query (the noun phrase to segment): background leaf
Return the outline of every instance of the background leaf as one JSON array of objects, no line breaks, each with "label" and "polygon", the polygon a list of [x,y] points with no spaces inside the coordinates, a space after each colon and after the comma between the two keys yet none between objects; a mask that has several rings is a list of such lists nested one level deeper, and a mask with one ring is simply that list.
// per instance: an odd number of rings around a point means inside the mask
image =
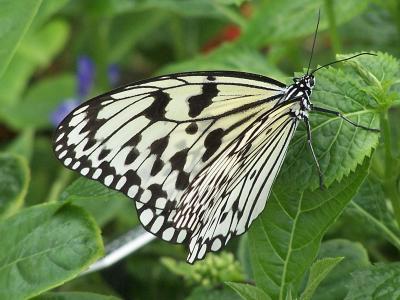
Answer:
[{"label": "background leaf", "polygon": [[34,17],[35,16],[42,1],[40,0],[23,0],[19,1],[5,0],[1,0],[0,5],[2,9],[0,13],[0,43],[2,46],[0,50],[0,77],[2,76],[11,59],[14,55],[19,43],[29,27]]},{"label": "background leaf", "polygon": [[333,255],[336,255],[344,257],[339,266],[333,269],[318,287],[312,299],[315,300],[325,300],[344,299],[348,291],[347,287],[352,278],[350,274],[356,270],[370,266],[370,264],[367,251],[360,243],[342,239],[334,239],[322,243],[318,256],[320,258],[329,257]]},{"label": "background leaf", "polygon": [[369,268],[352,273],[353,280],[349,284],[349,292],[345,299],[347,300],[370,299],[398,299],[400,296],[400,290],[398,289],[400,276],[400,263],[388,263],[386,264],[378,264]]},{"label": "background leaf", "polygon": [[311,267],[307,285],[300,298],[302,300],[310,300],[312,297],[315,291],[320,284],[337,265],[342,261],[344,257],[340,257],[330,258],[328,257],[315,261]]},{"label": "background leaf", "polygon": [[0,247],[0,299],[21,299],[31,297],[62,283],[74,277],[96,260],[102,253],[102,244],[99,230],[89,215],[80,208],[67,204],[47,204],[24,210],[0,223],[0,235],[2,239]]},{"label": "background leaf", "polygon": [[[258,46],[274,42],[280,42],[295,38],[303,37],[314,32],[316,27],[318,12],[321,9],[321,18],[319,27],[320,32],[328,27],[328,22],[327,11],[324,0],[305,0],[295,1],[286,0],[282,1],[264,1],[260,8],[255,12],[255,16],[251,19],[241,39],[242,44]],[[337,0],[332,2],[336,23],[341,24],[349,20],[363,11],[367,6],[369,1],[345,0]]]},{"label": "background leaf", "polygon": [[47,293],[30,299],[33,300],[117,300],[121,298],[119,298],[112,296],[107,296],[98,294],[82,292],[54,292],[50,293]]},{"label": "background leaf", "polygon": [[244,300],[265,300],[272,299],[267,295],[265,294],[263,290],[260,289],[253,285],[247,284],[238,283],[230,282],[225,283],[238,293]]},{"label": "background leaf", "polygon": [[22,206],[27,190],[30,177],[29,171],[26,159],[20,156],[8,153],[0,153],[0,217],[3,218],[14,213]]},{"label": "background leaf", "polygon": [[266,208],[258,219],[254,223],[249,232],[249,238],[254,275],[257,285],[274,299],[283,299],[289,287],[297,288],[299,282],[317,254],[322,236],[338,216],[357,191],[359,186],[367,175],[369,160],[367,160],[357,170],[340,183],[333,184],[328,190],[302,191],[297,191],[290,187],[277,182],[269,198]]}]

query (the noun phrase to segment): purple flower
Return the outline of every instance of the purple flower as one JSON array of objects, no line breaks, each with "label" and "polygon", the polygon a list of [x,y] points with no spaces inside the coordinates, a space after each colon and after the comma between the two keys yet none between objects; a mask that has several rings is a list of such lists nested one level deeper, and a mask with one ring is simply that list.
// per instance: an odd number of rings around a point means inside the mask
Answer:
[{"label": "purple flower", "polygon": [[91,58],[87,56],[83,55],[78,58],[77,67],[77,71],[78,89],[77,93],[78,98],[82,99],[86,97],[89,93],[92,87],[94,82],[95,68],[94,64]]},{"label": "purple flower", "polygon": [[112,87],[116,86],[119,81],[120,77],[120,72],[119,68],[117,64],[112,64],[108,66],[108,78],[109,82]]},{"label": "purple flower", "polygon": [[[92,88],[94,83],[95,71],[95,67],[94,63],[90,57],[85,55],[83,55],[78,58],[77,65],[77,94],[75,98],[69,98],[65,100],[51,113],[50,118],[51,123],[56,126],[75,108],[80,105],[83,99],[88,96]],[[120,76],[119,67],[115,64],[111,64],[108,68],[108,76],[109,82],[111,86],[115,86],[119,80]]]},{"label": "purple flower", "polygon": [[53,125],[56,126],[61,123],[62,120],[75,108],[80,104],[80,100],[74,98],[70,98],[61,103],[51,114],[50,118]]}]

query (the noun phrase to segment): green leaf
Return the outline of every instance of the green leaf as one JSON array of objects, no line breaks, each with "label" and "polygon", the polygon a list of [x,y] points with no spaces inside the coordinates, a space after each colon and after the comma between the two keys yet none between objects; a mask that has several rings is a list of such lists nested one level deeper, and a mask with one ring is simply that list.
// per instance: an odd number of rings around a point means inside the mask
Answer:
[{"label": "green leaf", "polygon": [[253,285],[247,284],[238,283],[230,282],[226,282],[226,284],[236,291],[236,293],[240,295],[242,299],[247,300],[265,300],[272,299],[267,295],[265,294],[263,290],[260,289]]},{"label": "green leaf", "polygon": [[[118,212],[125,207],[125,204],[132,201],[122,193],[109,189],[99,182],[80,177],[67,187],[61,195],[61,201],[68,201],[84,208],[92,214],[96,220],[97,224],[102,226],[115,217]],[[133,203],[132,204],[132,218],[134,215]]]},{"label": "green leaf", "polygon": [[18,1],[8,0],[1,0],[0,3],[1,10],[0,15],[0,46],[1,44],[0,53],[0,79],[3,74],[15,52],[18,47],[21,40],[25,34],[38,10],[42,0],[22,0]]},{"label": "green leaf", "polygon": [[318,287],[312,299],[315,300],[327,300],[344,299],[348,291],[347,286],[351,279],[350,273],[358,269],[370,266],[370,264],[367,251],[360,243],[342,239],[334,239],[322,243],[318,257],[321,258],[335,256],[339,255],[344,257],[338,268],[334,268],[322,282]]},{"label": "green leaf", "polygon": [[[398,91],[394,90],[394,85],[398,83],[398,79],[400,75],[400,62],[392,56],[381,52],[376,52],[376,56],[363,55],[348,61],[345,63],[352,68],[345,68],[349,71],[350,76],[358,75],[360,81],[360,85],[364,91],[373,97],[382,108],[386,108],[393,104],[394,101],[399,98]],[[336,59],[343,59],[355,54],[349,54],[347,55],[338,55]]]},{"label": "green leaf", "polygon": [[[12,60],[9,67],[4,74],[0,81],[0,89],[2,92],[0,95],[0,102],[6,106],[17,103],[21,98],[22,94],[32,75],[38,67],[45,68],[62,49],[68,36],[69,29],[64,22],[56,20],[51,22],[38,31],[32,32],[22,41],[21,46]],[[28,49],[32,50],[36,54],[32,56]],[[0,112],[4,114],[4,109],[2,105]]]},{"label": "green leaf", "polygon": [[135,12],[122,14],[112,20],[109,37],[109,42],[112,46],[108,55],[111,62],[117,62],[122,60],[136,44],[140,40],[146,37],[166,19],[167,15],[158,11],[150,11],[146,13],[140,12]]},{"label": "green leaf", "polygon": [[0,223],[0,234],[2,238],[0,248],[0,299],[25,299],[39,294],[73,278],[101,256],[103,251],[100,233],[90,215],[80,208],[69,204],[45,204],[26,209]]},{"label": "green leaf", "polygon": [[26,159],[18,155],[7,153],[0,153],[0,216],[4,217],[14,213],[22,206],[28,187],[30,177],[29,174],[29,168]]},{"label": "green leaf", "polygon": [[63,8],[68,1],[69,0],[59,0],[55,1],[46,1],[42,2],[35,18],[31,25],[30,31],[31,30],[35,30],[41,26],[45,23],[55,14]]},{"label": "green leaf", "polygon": [[349,285],[349,292],[344,300],[352,300],[385,299],[399,299],[400,295],[399,283],[400,273],[400,263],[396,262],[397,263],[390,263],[384,264],[382,263],[372,266],[365,270],[356,271],[351,274],[353,278]]},{"label": "green leaf", "polygon": [[[45,26],[39,30],[31,34],[26,36],[22,41],[18,52],[22,57],[32,62],[36,65],[41,66],[45,66],[48,64],[53,53],[59,53],[64,47],[69,35],[69,24],[65,21],[59,19],[52,21]],[[43,51],[44,46],[46,47],[46,51]]]},{"label": "green leaf", "polygon": [[[255,12],[240,40],[241,43],[246,45],[259,46],[269,43],[273,43],[306,36],[314,32],[316,27],[318,12],[321,8],[321,18],[319,26],[320,31],[325,30],[328,26],[328,18],[324,12],[325,0],[300,0],[298,1],[284,0],[282,1],[264,1]],[[347,0],[337,0],[332,2],[333,12],[336,17],[336,24],[339,25],[351,19],[362,12],[367,6],[369,1]]]},{"label": "green leaf", "polygon": [[400,231],[395,223],[395,219],[383,191],[382,183],[370,176],[369,175],[364,182],[355,198],[353,199],[347,212],[351,214],[356,222],[357,222],[366,229],[363,229],[371,232],[373,231],[386,239],[400,250]]},{"label": "green leaf", "polygon": [[235,292],[230,289],[226,288],[218,289],[214,289],[199,287],[201,288],[195,288],[189,296],[190,297],[184,298],[187,300],[216,300],[214,299],[223,300],[240,300],[241,298]]},{"label": "green leaf", "polygon": [[367,174],[370,161],[366,161],[341,182],[334,183],[328,190],[302,191],[295,185],[286,185],[284,181],[278,179],[270,196],[266,207],[261,215],[254,223],[249,232],[249,238],[253,270],[257,286],[263,290],[274,299],[283,299],[288,289],[295,290],[301,278],[312,263],[317,254],[322,236],[335,221],[346,205],[354,196]]},{"label": "green leaf", "polygon": [[302,294],[300,298],[302,300],[310,300],[319,285],[336,266],[336,265],[342,261],[344,257],[337,257],[335,258],[325,258],[315,261],[311,267],[310,273],[306,287]]},{"label": "green leaf", "polygon": [[177,63],[170,65],[158,72],[160,74],[164,74],[192,70],[233,70],[263,74],[278,80],[282,80],[287,77],[273,65],[269,63],[262,55],[253,49],[245,47],[238,47],[234,45],[224,45],[207,55],[202,55],[186,61]]},{"label": "green leaf", "polygon": [[250,256],[250,252],[248,240],[248,235],[246,234],[242,235],[239,241],[239,244],[237,252],[237,256],[240,263],[244,271],[246,281],[252,281],[253,279],[253,275]]},{"label": "green leaf", "polygon": [[97,294],[85,292],[51,292],[29,299],[32,300],[116,300],[121,299],[113,296],[108,296]]},{"label": "green leaf", "polygon": [[27,129],[25,130],[19,134],[19,136],[15,139],[7,146],[6,151],[15,154],[19,155],[23,157],[29,162],[32,156],[34,141],[34,131],[30,129]]},{"label": "green leaf", "polygon": [[[368,131],[354,126],[340,118],[335,116],[311,112],[310,118],[314,149],[324,175],[324,184],[329,187],[333,182],[341,180],[363,162],[366,156],[370,156],[374,148],[378,145],[379,133]],[[378,105],[359,83],[359,77],[350,75],[340,69],[329,68],[321,70],[316,74],[316,87],[311,99],[314,106],[318,106],[341,112],[348,118],[356,123],[373,128],[379,128],[379,110]],[[315,164],[307,144],[307,134],[304,126],[300,126],[290,144],[285,164],[279,176],[284,178],[286,184],[293,185],[294,182],[297,187],[302,189],[306,187],[317,188],[319,184]]]},{"label": "green leaf", "polygon": [[56,109],[59,104],[74,95],[75,91],[75,77],[71,74],[62,74],[51,78],[40,81],[29,89],[23,101],[10,107],[4,107],[4,117],[9,125],[17,129],[34,128],[38,129],[49,128],[50,126],[50,117],[52,112]]}]

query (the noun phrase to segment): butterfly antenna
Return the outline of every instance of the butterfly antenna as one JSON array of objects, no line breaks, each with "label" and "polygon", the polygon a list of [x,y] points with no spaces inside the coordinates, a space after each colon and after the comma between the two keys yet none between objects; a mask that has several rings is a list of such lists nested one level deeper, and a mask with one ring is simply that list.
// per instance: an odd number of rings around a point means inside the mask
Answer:
[{"label": "butterfly antenna", "polygon": [[310,68],[312,60],[312,59],[314,52],[315,44],[318,31],[320,20],[320,10],[318,10],[318,18],[316,28],[314,34],[313,43],[310,57],[307,70],[307,76],[309,73]]},{"label": "butterfly antenna", "polygon": [[353,59],[359,56],[366,55],[377,56],[377,55],[373,53],[363,52],[364,53],[360,53],[347,58],[342,59],[328,63],[317,68],[313,70],[312,70],[310,74],[314,74],[317,71],[328,66],[341,62]]}]

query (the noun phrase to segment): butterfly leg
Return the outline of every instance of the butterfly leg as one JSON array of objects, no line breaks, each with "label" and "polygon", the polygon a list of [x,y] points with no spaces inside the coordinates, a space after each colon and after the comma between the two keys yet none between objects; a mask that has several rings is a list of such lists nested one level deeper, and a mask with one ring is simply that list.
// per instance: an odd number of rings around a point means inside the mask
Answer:
[{"label": "butterfly leg", "polygon": [[314,160],[318,171],[319,179],[320,189],[323,189],[323,175],[320,166],[319,162],[315,154],[315,152],[312,145],[312,139],[310,123],[308,118],[304,118],[305,126],[306,124],[307,137],[307,141],[312,154]]},{"label": "butterfly leg", "polygon": [[358,127],[367,130],[376,132],[380,132],[380,130],[379,129],[371,128],[358,124],[352,121],[346,117],[341,113],[340,112],[328,109],[315,106],[313,106],[312,109],[314,111],[330,114],[336,115],[338,117],[342,118],[342,119],[356,127]]}]

